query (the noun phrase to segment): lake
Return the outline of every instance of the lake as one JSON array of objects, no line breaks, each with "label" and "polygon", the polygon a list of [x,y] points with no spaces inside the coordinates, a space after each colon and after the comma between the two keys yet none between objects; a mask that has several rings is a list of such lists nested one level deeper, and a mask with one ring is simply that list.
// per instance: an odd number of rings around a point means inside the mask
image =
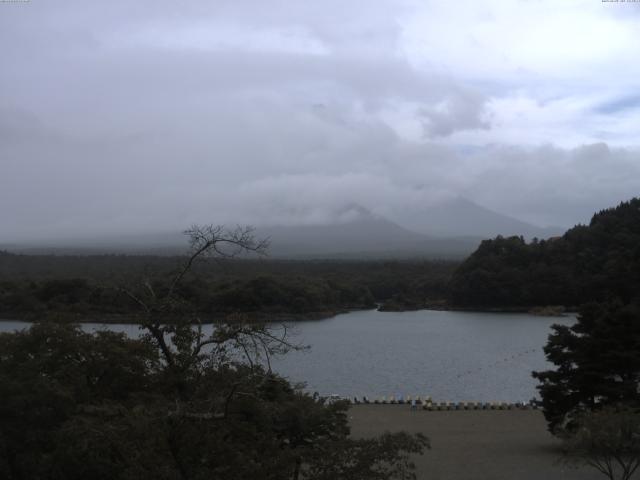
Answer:
[{"label": "lake", "polygon": [[[527,401],[537,394],[531,371],[550,368],[542,350],[553,323],[572,324],[575,317],[542,317],[525,314],[462,312],[423,310],[411,312],[380,312],[372,310],[347,313],[327,319],[288,324],[294,342],[311,346],[307,351],[293,352],[272,360],[273,369],[295,382],[306,381],[308,391],[317,391],[322,394],[338,394],[352,397],[365,395],[372,398],[384,395],[430,395],[435,401]],[[135,336],[140,332],[135,325],[116,325],[84,324],[84,329],[93,330],[105,327]],[[29,326],[22,322],[0,322],[0,331],[8,331]]]}]

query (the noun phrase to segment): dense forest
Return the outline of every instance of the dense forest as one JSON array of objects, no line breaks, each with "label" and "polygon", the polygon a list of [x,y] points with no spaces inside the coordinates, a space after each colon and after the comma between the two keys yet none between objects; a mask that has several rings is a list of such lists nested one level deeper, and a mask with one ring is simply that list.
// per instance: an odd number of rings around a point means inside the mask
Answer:
[{"label": "dense forest", "polygon": [[[351,309],[374,308],[377,303],[387,303],[387,308],[404,309],[443,303],[447,295],[447,284],[458,263],[449,261],[297,261],[266,259],[205,259],[195,266],[191,276],[181,284],[178,294],[196,308],[203,317],[242,312],[264,315],[284,314],[306,318],[327,315]],[[138,311],[135,302],[122,293],[121,287],[140,284],[148,280],[154,288],[160,289],[183,261],[182,257],[108,255],[90,256],[16,255],[4,251],[0,256],[0,316],[7,318],[36,318],[49,317],[74,320],[92,317],[119,320]]]},{"label": "dense forest", "polygon": [[[577,225],[560,237],[526,242],[523,237],[500,237],[483,241],[475,252],[463,262],[436,260],[331,260],[203,259],[177,292],[183,300],[193,305],[204,318],[236,312],[253,313],[265,316],[282,314],[300,318],[325,316],[352,309],[374,308],[378,303],[384,311],[426,308],[528,309],[536,306],[557,305],[573,308],[586,302],[618,299],[626,303],[635,299],[640,291],[640,199],[635,198],[616,207],[595,213],[589,225]],[[122,287],[148,282],[152,287],[161,289],[183,261],[184,257],[129,255],[90,255],[86,256],[26,255],[0,252],[0,317],[33,319],[47,317],[75,320],[91,317],[120,320],[136,311],[135,302],[122,293]]]},{"label": "dense forest", "polygon": [[479,247],[455,272],[450,284],[450,299],[453,306],[486,308],[491,306],[510,307],[525,307],[545,305],[577,306],[590,301],[601,301],[615,298],[625,302],[633,301],[640,293],[640,198],[636,198],[595,214],[588,225],[579,225],[569,230],[561,237],[526,242],[522,237],[497,238],[483,241]]}]

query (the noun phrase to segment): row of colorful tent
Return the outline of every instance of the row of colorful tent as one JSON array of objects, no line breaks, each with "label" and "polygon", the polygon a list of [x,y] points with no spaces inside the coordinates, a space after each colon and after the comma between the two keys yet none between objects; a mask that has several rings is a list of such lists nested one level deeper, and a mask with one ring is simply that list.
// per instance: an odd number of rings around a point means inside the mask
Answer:
[{"label": "row of colorful tent", "polygon": [[510,403],[508,402],[435,402],[428,396],[423,397],[419,396],[414,397],[410,396],[405,397],[385,396],[373,399],[370,399],[365,396],[361,398],[355,397],[349,401],[353,404],[407,404],[413,407],[431,411],[444,410],[500,410],[523,409],[534,409],[538,407],[535,401]]}]

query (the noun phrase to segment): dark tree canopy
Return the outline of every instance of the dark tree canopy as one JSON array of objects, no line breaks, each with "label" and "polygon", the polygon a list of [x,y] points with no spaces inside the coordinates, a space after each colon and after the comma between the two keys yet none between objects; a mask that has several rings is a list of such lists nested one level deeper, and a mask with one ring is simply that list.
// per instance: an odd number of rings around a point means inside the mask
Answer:
[{"label": "dark tree canopy", "polygon": [[[423,435],[389,434],[373,439],[350,439],[346,413],[348,406],[345,402],[329,403],[305,393],[270,371],[268,357],[297,347],[287,342],[286,331],[248,321],[240,315],[214,325],[212,333],[206,336],[199,325],[198,310],[179,292],[195,261],[209,252],[223,258],[242,250],[261,250],[261,244],[253,241],[249,230],[228,231],[217,227],[195,228],[189,231],[193,252],[166,282],[154,284],[144,279],[138,284],[122,287],[120,291],[140,308],[141,337],[135,340],[113,332],[88,333],[71,324],[40,323],[23,332],[0,334],[0,478],[12,480],[137,479],[181,480],[202,479],[371,479],[416,478],[409,454],[422,453],[429,443]],[[84,286],[71,281],[67,286],[80,289]],[[50,295],[60,295],[55,288]]]},{"label": "dark tree canopy", "polygon": [[561,237],[544,240],[535,240],[528,243],[521,237],[498,238],[483,241],[477,250],[456,270],[450,283],[451,300],[455,305],[476,307],[557,305],[576,306],[589,301],[602,301],[612,298],[619,298],[627,302],[640,295],[640,198],[635,198],[616,207],[596,213],[588,226],[579,225],[569,230]]},{"label": "dark tree canopy", "polygon": [[414,478],[408,453],[421,453],[427,444],[425,437],[402,434],[386,435],[378,439],[354,440],[349,438],[345,403],[327,404],[292,387],[289,383],[259,366],[226,361],[219,354],[203,356],[184,370],[172,368],[163,361],[161,352],[149,339],[133,340],[112,332],[85,333],[76,326],[50,323],[33,325],[28,331],[0,336],[0,477],[12,480],[33,479],[245,479],[342,478],[359,479]]},{"label": "dark tree canopy", "polygon": [[532,373],[541,383],[538,388],[540,392],[545,416],[552,431],[559,427],[570,426],[572,420],[584,412],[598,409],[607,405],[625,405],[640,408],[640,307],[632,304],[624,305],[619,303],[601,304],[590,303],[582,306],[576,325],[570,326],[555,325],[544,350],[548,359],[557,367],[553,370]]}]

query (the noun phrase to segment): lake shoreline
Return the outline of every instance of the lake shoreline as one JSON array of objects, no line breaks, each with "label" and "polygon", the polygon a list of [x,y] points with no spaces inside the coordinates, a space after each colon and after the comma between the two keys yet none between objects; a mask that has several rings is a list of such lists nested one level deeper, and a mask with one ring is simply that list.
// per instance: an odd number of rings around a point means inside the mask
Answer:
[{"label": "lake shoreline", "polygon": [[[26,315],[14,315],[10,317],[0,317],[0,322],[14,322],[35,323],[39,321],[46,321],[72,324],[77,323],[138,325],[143,322],[143,316],[132,314],[83,314],[51,313],[40,316],[32,314]],[[276,313],[254,312],[236,312],[206,317],[201,317],[201,324],[208,325],[228,321],[229,317],[235,315],[240,315],[255,323],[279,323],[323,320],[351,312],[376,310],[372,309],[347,309],[299,313]],[[193,322],[194,326],[199,322]]]},{"label": "lake shoreline", "polygon": [[419,306],[407,306],[401,307],[385,306],[385,304],[381,304],[377,311],[386,312],[406,312],[427,310],[434,311],[468,312],[485,313],[516,313],[531,314],[543,317],[565,317],[575,315],[578,310],[576,307],[564,307],[560,312],[556,307],[544,306],[506,307],[488,307],[484,306],[466,307],[456,306],[444,304],[430,304]]},{"label": "lake shoreline", "polygon": [[[394,313],[428,311],[510,314],[531,314],[542,317],[553,317],[564,318],[576,315],[577,309],[572,308],[559,312],[544,313],[545,307],[496,307],[490,308],[484,307],[459,307],[447,305],[432,305],[416,308],[385,308],[384,303],[372,308],[348,308],[332,310],[300,313],[284,312],[232,312],[201,318],[201,323],[205,325],[223,322],[233,315],[245,316],[250,322],[261,323],[275,323],[313,321],[321,321],[343,314],[358,312],[377,311],[383,313]],[[63,323],[87,323],[139,325],[142,321],[143,316],[134,314],[107,314],[103,313],[87,314],[79,314],[64,312],[44,314],[44,321],[51,321]],[[0,317],[0,322],[7,322],[16,321],[28,323],[35,323],[42,320],[43,316],[31,314],[25,315],[15,314],[11,317]],[[538,309],[542,313],[537,313]]]}]

